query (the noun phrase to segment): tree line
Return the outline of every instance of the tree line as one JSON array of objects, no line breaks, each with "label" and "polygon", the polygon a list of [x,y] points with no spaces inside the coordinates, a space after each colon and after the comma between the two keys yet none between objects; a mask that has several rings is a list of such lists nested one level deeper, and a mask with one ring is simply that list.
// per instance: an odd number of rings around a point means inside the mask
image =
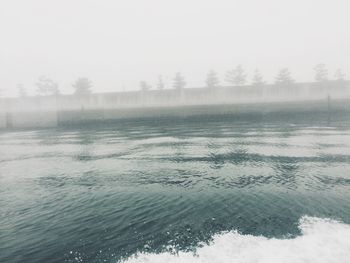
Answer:
[{"label": "tree line", "polygon": [[[247,75],[243,69],[242,65],[238,65],[233,69],[226,72],[224,80],[229,86],[244,86],[248,84]],[[295,83],[295,81],[289,69],[287,68],[280,69],[275,78],[274,84],[279,85],[289,85]],[[325,65],[321,63],[314,67],[315,75],[315,82],[325,82],[329,80],[328,75],[328,71]],[[207,74],[205,79],[205,83],[206,87],[211,88],[220,87],[220,81],[218,75],[214,70],[210,70]],[[175,89],[181,89],[185,88],[186,84],[185,77],[178,71],[173,79],[173,83],[172,87]],[[250,84],[253,86],[262,86],[267,84],[262,75],[260,71],[256,69],[253,74]],[[333,80],[341,81],[345,80],[345,75],[341,69],[336,69]],[[145,81],[141,81],[140,86],[141,90],[145,91],[149,90],[153,87]],[[162,76],[159,76],[158,81],[156,88],[160,90],[164,89],[165,85],[163,81]]]},{"label": "tree line", "polygon": [[[36,93],[41,96],[57,96],[61,94],[60,92],[58,83],[50,78],[41,75],[36,83]],[[247,85],[247,75],[241,64],[237,65],[234,69],[228,70],[225,75],[224,81],[230,86],[243,86]],[[72,85],[75,96],[85,96],[91,94],[93,86],[92,81],[85,77],[83,78],[78,78]],[[281,68],[276,76],[274,84],[279,85],[289,85],[295,83],[289,68]],[[314,78],[316,82],[327,82],[329,79],[329,73],[325,64],[321,63],[314,67],[315,74]],[[205,81],[206,87],[211,88],[220,87],[220,81],[217,73],[213,70],[209,70],[206,76]],[[178,71],[173,78],[172,89],[180,90],[186,87],[186,78]],[[267,84],[259,70],[256,69],[253,74],[250,84],[253,86],[262,86]],[[341,69],[336,69],[333,80],[341,81],[345,80],[345,75]],[[17,86],[19,97],[27,97],[26,90],[22,84],[18,84]],[[161,90],[165,89],[165,84],[161,75],[159,75],[156,89]],[[140,89],[143,91],[147,91],[153,88],[145,81],[140,81]]]},{"label": "tree line", "polygon": [[[35,83],[36,89],[36,94],[40,96],[57,96],[61,95],[61,93],[59,89],[59,86],[57,82],[48,77],[43,75],[39,77],[37,82]],[[82,96],[89,95],[92,93],[92,88],[93,86],[92,81],[87,78],[83,77],[84,78],[79,78],[71,85],[74,89],[74,94],[78,96]],[[23,84],[17,84],[17,88],[19,97],[26,97],[27,95],[26,89],[24,88]]]}]

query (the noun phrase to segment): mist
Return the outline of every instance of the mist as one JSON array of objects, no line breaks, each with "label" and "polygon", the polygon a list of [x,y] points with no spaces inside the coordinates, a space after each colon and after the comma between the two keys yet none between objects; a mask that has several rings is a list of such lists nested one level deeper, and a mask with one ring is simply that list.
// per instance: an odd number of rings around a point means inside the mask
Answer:
[{"label": "mist", "polygon": [[181,0],[174,2],[157,0],[149,1],[104,1],[82,0],[70,1],[66,0],[58,1],[32,0],[30,1],[6,0],[0,2],[0,30],[1,34],[0,51],[0,88],[2,97],[14,97],[19,95],[18,85],[22,85],[28,96],[38,96],[37,82],[42,75],[56,82],[61,94],[74,94],[73,83],[81,77],[89,78],[93,84],[93,93],[132,91],[140,90],[140,81],[146,81],[152,90],[157,88],[158,79],[161,75],[166,89],[172,89],[176,72],[180,72],[186,80],[186,87],[190,88],[206,86],[206,75],[211,69],[216,72],[221,85],[231,85],[225,82],[226,72],[233,69],[238,65],[242,65],[247,76],[247,85],[252,82],[255,69],[259,70],[267,83],[273,84],[280,69],[288,68],[296,82],[314,82],[314,66],[324,62],[329,73],[329,79],[335,79],[334,73],[340,68],[348,77],[350,72],[349,60],[350,32],[348,28],[350,18],[347,13],[350,4],[346,0],[324,1],[309,0],[285,1],[270,0],[264,1],[253,0],[245,1],[189,1]]},{"label": "mist", "polygon": [[76,262],[145,263],[167,262],[254,263],[278,262],[309,263],[350,262],[350,0],[344,0],[82,0],[0,0],[0,263]]}]

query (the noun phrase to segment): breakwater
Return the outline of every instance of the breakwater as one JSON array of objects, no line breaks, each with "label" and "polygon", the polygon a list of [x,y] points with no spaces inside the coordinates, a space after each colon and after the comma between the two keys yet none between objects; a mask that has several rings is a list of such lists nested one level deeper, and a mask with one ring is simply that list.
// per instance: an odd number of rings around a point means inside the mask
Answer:
[{"label": "breakwater", "polygon": [[301,115],[309,121],[330,121],[334,118],[350,118],[350,99],[341,99],[329,101],[325,100],[276,103],[233,104],[221,105],[197,105],[166,107],[131,108],[117,109],[89,109],[33,112],[18,112],[2,115],[0,119],[2,129],[41,128],[45,128],[107,122],[113,122],[131,120],[146,120],[152,119],[165,120],[188,119],[195,119],[198,117],[205,117],[212,120],[218,118],[229,118],[235,120],[255,119],[255,121],[296,119]]},{"label": "breakwater", "polygon": [[350,109],[350,87],[349,82],[335,82],[327,84],[327,86],[315,83],[303,84],[304,83],[281,87],[274,85],[267,85],[260,87],[222,87],[214,89],[202,88],[197,89],[136,91],[130,92],[93,94],[88,96],[80,96],[68,95],[40,97],[2,99],[0,103],[0,129],[45,128],[101,122],[109,122],[127,120],[194,118],[206,116],[208,118],[233,118],[237,119],[252,118],[259,120],[278,118],[293,118],[301,114],[308,116],[312,119],[331,121],[331,117],[346,116]]}]

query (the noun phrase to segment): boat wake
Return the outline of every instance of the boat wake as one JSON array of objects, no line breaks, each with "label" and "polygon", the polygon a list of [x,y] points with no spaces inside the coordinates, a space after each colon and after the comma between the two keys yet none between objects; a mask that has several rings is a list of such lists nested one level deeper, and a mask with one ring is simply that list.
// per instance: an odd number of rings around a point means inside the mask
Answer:
[{"label": "boat wake", "polygon": [[160,262],[175,263],[181,262],[188,263],[225,262],[244,263],[260,263],[283,262],[287,263],[310,262],[316,262],[320,263],[325,262],[349,262],[350,256],[350,225],[339,222],[335,220],[304,216],[300,219],[299,226],[302,235],[292,239],[285,239],[267,238],[262,236],[244,235],[240,234],[235,231],[215,235],[212,242],[208,245],[199,246],[195,253],[187,252],[180,252],[175,255],[168,252],[157,254],[152,254],[140,253],[129,258],[123,261],[125,263],[132,263],[149,262],[156,263]]}]

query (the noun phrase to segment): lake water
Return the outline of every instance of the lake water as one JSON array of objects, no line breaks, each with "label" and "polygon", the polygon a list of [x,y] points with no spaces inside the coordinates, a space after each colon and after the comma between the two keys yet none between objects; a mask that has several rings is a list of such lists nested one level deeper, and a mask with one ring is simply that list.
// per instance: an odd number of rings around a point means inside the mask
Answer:
[{"label": "lake water", "polygon": [[31,131],[0,132],[0,262],[227,262],[350,262],[350,250],[350,125],[338,123],[320,125],[286,122],[251,122],[195,120],[197,121],[140,122]]}]

